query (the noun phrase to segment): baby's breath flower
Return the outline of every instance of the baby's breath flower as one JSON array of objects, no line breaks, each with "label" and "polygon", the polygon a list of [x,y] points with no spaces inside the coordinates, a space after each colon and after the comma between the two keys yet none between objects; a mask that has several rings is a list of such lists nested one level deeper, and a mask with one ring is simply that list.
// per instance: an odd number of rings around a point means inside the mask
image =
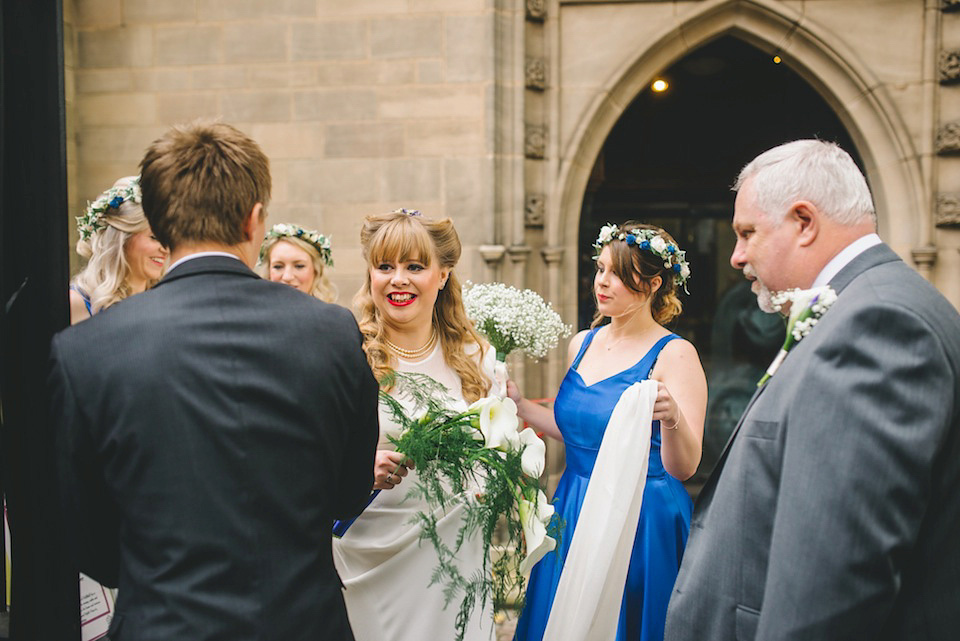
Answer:
[{"label": "baby's breath flower", "polygon": [[475,284],[467,282],[464,288],[463,302],[468,316],[474,321],[478,331],[486,337],[497,351],[498,358],[502,359],[513,350],[518,349],[535,359],[543,358],[549,350],[556,346],[560,339],[569,335],[572,329],[563,322],[559,315],[539,294],[528,289],[522,290],[501,283]]}]

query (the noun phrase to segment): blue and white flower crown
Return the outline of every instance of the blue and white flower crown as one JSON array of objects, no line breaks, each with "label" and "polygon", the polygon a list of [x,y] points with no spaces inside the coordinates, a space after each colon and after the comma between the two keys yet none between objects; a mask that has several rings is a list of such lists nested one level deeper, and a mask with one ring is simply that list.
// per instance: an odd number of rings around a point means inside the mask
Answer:
[{"label": "blue and white flower crown", "polygon": [[686,289],[686,283],[691,273],[689,264],[685,259],[685,252],[674,244],[669,242],[654,229],[641,229],[621,230],[617,225],[609,224],[602,226],[594,245],[595,252],[594,261],[598,258],[603,247],[614,240],[621,240],[632,246],[636,245],[642,250],[649,251],[663,260],[663,268],[674,271],[676,284]]},{"label": "blue and white flower crown", "polygon": [[84,215],[76,217],[78,231],[80,239],[88,240],[97,232],[107,227],[104,217],[110,209],[117,209],[124,201],[130,201],[136,204],[141,204],[142,198],[138,176],[126,186],[112,187],[104,192],[94,201],[88,205]]},{"label": "blue and white flower crown", "polygon": [[265,257],[266,242],[271,239],[278,239],[286,237],[298,238],[312,245],[318,252],[323,263],[329,267],[333,266],[332,252],[330,238],[314,230],[307,229],[291,223],[277,223],[265,234],[264,243],[261,247],[258,263],[262,263]]}]

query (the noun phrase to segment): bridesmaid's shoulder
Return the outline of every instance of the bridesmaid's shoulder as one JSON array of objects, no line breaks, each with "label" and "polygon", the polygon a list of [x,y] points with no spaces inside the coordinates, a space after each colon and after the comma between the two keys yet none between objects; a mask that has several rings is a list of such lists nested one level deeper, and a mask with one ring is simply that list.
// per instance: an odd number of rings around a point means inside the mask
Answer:
[{"label": "bridesmaid's shoulder", "polygon": [[658,358],[659,363],[669,367],[674,365],[679,366],[687,366],[694,363],[701,367],[699,354],[695,346],[689,341],[681,337],[679,337],[670,341],[664,345]]},{"label": "bridesmaid's shoulder", "polygon": [[568,365],[572,363],[580,349],[587,335],[588,335],[592,329],[588,328],[580,331],[571,338],[568,344],[567,354],[568,358]]}]

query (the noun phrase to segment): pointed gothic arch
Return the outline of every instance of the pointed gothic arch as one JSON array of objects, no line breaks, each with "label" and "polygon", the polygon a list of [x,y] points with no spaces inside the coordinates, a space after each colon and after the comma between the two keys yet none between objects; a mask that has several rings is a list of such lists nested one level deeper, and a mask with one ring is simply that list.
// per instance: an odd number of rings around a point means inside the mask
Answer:
[{"label": "pointed gothic arch", "polygon": [[[576,256],[578,220],[589,176],[607,136],[632,101],[658,73],[687,54],[719,37],[731,35],[769,52],[780,52],[788,65],[823,97],[832,107],[852,137],[863,160],[876,202],[881,233],[904,256],[917,241],[916,217],[928,210],[917,152],[903,122],[879,79],[842,41],[793,8],[774,0],[713,0],[692,6],[674,26],[661,32],[636,57],[614,72],[582,115],[569,143],[562,150],[548,235],[553,245],[568,247],[567,256]],[[574,277],[576,268],[570,260],[565,273]]]}]

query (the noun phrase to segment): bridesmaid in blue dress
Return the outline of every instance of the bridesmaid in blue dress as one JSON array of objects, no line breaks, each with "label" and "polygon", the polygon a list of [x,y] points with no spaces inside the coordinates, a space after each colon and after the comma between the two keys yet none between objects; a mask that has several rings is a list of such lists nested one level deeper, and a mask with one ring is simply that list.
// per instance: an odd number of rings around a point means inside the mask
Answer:
[{"label": "bridesmaid in blue dress", "polygon": [[566,467],[553,499],[563,525],[558,548],[544,557],[533,569],[515,639],[519,641],[541,641],[570,544],[608,420],[622,393],[633,383],[649,378],[658,381],[658,395],[654,410],[648,470],[641,511],[623,594],[616,641],[662,641],[668,601],[677,575],[690,523],[692,503],[681,482],[694,474],[700,461],[707,394],[706,381],[695,347],[662,327],[681,312],[677,291],[689,277],[689,267],[675,241],[661,228],[634,222],[603,226],[594,248],[598,251],[594,291],[598,309],[591,329],[578,333],[567,348],[570,367],[559,389],[553,412],[524,398],[511,380],[507,392],[517,403],[520,416],[539,430],[565,443]]}]

